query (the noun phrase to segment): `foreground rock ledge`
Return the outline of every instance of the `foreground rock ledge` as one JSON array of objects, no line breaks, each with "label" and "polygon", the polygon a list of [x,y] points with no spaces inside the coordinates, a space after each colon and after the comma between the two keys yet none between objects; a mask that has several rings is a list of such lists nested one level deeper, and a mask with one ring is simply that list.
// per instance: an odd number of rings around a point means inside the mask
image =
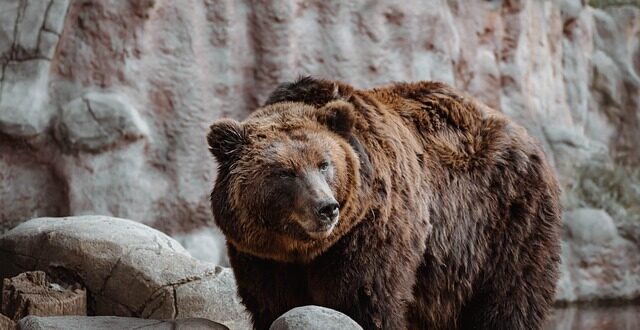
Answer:
[{"label": "foreground rock ledge", "polygon": [[37,218],[21,224],[0,237],[0,276],[5,279],[26,271],[41,270],[58,277],[72,277],[83,284],[89,293],[88,309],[96,315],[109,315],[157,319],[204,318],[221,323],[232,329],[250,329],[249,319],[237,296],[235,280],[230,269],[199,261],[191,257],[179,243],[161,232],[134,221],[103,216],[80,216],[63,218]]},{"label": "foreground rock ledge", "polygon": [[38,330],[53,329],[76,330],[86,329],[99,330],[110,330],[114,329],[131,330],[135,329],[160,330],[171,330],[175,329],[180,330],[204,330],[208,329],[215,330],[228,330],[229,328],[220,324],[206,319],[196,318],[173,320],[154,320],[125,317],[101,316],[92,317],[70,316],[40,317],[34,316],[29,316],[18,322],[19,330]]}]

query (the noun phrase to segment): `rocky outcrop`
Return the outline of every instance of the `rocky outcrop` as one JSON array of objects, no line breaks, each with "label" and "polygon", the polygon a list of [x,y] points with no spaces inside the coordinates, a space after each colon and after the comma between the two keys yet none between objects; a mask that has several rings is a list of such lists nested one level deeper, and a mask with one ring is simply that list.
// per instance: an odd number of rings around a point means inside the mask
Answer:
[{"label": "rocky outcrop", "polygon": [[87,288],[89,300],[90,314],[165,319],[201,317],[224,324],[232,329],[245,329],[248,325],[247,316],[237,297],[234,278],[230,269],[199,261],[191,257],[179,243],[162,233],[139,223],[128,220],[98,216],[63,218],[38,218],[23,223],[0,237],[0,277],[6,278],[28,270],[42,270],[53,276],[75,279]]},{"label": "rocky outcrop", "polygon": [[57,123],[54,128],[55,136],[63,149],[74,151],[78,150],[90,152],[98,152],[114,148],[118,142],[125,141],[131,142],[142,138],[148,135],[148,128],[146,124],[140,117],[136,109],[132,107],[131,102],[120,95],[113,93],[105,93],[91,92],[73,100],[63,106]]},{"label": "rocky outcrop", "polygon": [[269,329],[272,330],[357,330],[362,330],[362,327],[346,315],[337,311],[318,306],[305,306],[292,309],[276,319]]},{"label": "rocky outcrop", "polygon": [[17,137],[30,137],[44,132],[47,128],[53,112],[49,103],[48,92],[50,76],[50,62],[54,57],[55,52],[63,27],[69,2],[68,0],[28,1],[24,0],[9,0],[0,5],[0,132]]},{"label": "rocky outcrop", "polygon": [[562,256],[564,261],[557,299],[560,302],[589,301],[633,300],[640,296],[640,256],[637,252],[638,246],[620,235],[614,221],[607,213],[599,209],[581,208],[570,211],[565,214],[565,230],[568,235],[562,247],[563,252]]},{"label": "rocky outcrop", "polygon": [[[581,231],[569,223],[564,240],[561,301],[638,298],[637,280],[620,275],[637,271],[640,248],[640,143],[640,42],[640,10],[633,1],[535,0],[507,1],[363,1],[339,2],[288,0],[283,2],[189,1],[183,3],[148,0],[122,1],[11,0],[0,3],[0,191],[0,232],[32,217],[100,214],[135,219],[172,234],[184,234],[211,225],[208,197],[216,173],[204,139],[209,122],[224,115],[241,119],[262,102],[276,83],[305,74],[344,80],[360,88],[396,81],[434,79],[450,83],[514,118],[540,139],[561,179],[565,210],[596,209],[607,224],[610,238],[615,225],[617,236],[602,246],[584,241],[602,236],[571,236]],[[605,272],[615,285],[604,285],[599,273]],[[625,255],[609,258],[612,252]]]}]

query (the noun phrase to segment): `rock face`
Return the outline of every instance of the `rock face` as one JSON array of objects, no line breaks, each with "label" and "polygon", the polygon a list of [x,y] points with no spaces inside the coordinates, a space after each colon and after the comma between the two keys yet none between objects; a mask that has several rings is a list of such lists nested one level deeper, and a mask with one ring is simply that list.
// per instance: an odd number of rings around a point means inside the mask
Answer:
[{"label": "rock face", "polygon": [[0,277],[6,278],[28,270],[41,270],[53,275],[75,279],[86,287],[89,299],[88,303],[91,314],[166,319],[197,317],[207,318],[224,324],[232,329],[245,329],[248,325],[248,320],[236,294],[235,281],[230,269],[199,261],[191,257],[179,243],[162,233],[139,223],[127,220],[100,216],[63,218],[38,218],[23,223],[0,238]]},{"label": "rock face", "polygon": [[[134,219],[172,234],[189,232],[211,224],[208,195],[215,177],[215,167],[204,142],[207,125],[223,115],[241,119],[262,102],[276,83],[305,74],[341,79],[362,88],[399,80],[437,79],[454,85],[516,119],[541,140],[563,184],[565,210],[599,209],[607,213],[608,238],[616,227],[617,237],[605,245],[590,244],[583,239],[604,239],[599,235],[565,237],[563,288],[559,300],[638,297],[637,280],[623,278],[639,267],[635,256],[640,254],[640,118],[640,9],[623,1],[545,0],[496,1],[354,1],[288,0],[276,3],[256,1],[205,1],[105,0],[65,1],[7,0],[0,4],[0,175],[0,232],[32,217],[101,214]],[[600,271],[618,283],[607,288],[596,284]],[[625,254],[612,259],[602,258],[613,251]],[[566,227],[578,235],[582,229]]]},{"label": "rock face", "polygon": [[564,263],[557,296],[557,300],[561,302],[609,300],[633,300],[640,297],[640,256],[637,252],[638,246],[620,235],[614,221],[607,213],[600,209],[580,208],[565,213],[565,230],[567,238],[562,247],[562,254]]},{"label": "rock face", "polygon": [[305,306],[292,309],[276,319],[269,330],[362,330],[362,327],[346,315],[337,311],[318,306]]}]

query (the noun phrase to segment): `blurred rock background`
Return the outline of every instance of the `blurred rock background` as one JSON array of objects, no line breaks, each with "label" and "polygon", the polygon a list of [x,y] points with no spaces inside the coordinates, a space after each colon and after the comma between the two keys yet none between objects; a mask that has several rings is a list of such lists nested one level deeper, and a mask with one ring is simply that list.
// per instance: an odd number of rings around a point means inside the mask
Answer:
[{"label": "blurred rock background", "polygon": [[215,165],[204,141],[208,125],[218,117],[244,118],[263,101],[276,84],[307,74],[345,81],[362,88],[398,81],[438,80],[450,83],[514,118],[542,142],[562,182],[565,213],[562,276],[557,297],[558,303],[639,301],[640,290],[640,1],[631,0],[500,0],[486,1],[438,0],[339,1],[309,0],[258,1],[210,0],[176,1],[160,0],[2,0],[0,8],[0,234],[33,217],[97,214],[133,219],[170,234],[201,259],[225,265],[224,240],[213,227],[208,198],[215,176]]}]

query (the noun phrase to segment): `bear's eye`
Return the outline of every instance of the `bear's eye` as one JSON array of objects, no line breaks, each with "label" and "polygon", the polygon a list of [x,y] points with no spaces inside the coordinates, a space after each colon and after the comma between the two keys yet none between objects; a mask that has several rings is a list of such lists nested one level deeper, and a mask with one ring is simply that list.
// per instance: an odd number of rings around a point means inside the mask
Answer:
[{"label": "bear's eye", "polygon": [[295,178],[296,176],[296,175],[295,171],[291,170],[284,170],[277,172],[277,174],[280,178],[286,179]]},{"label": "bear's eye", "polygon": [[325,170],[326,172],[329,168],[329,164],[330,166],[329,162],[325,161],[323,161],[323,162],[319,164],[319,169],[324,172]]}]

